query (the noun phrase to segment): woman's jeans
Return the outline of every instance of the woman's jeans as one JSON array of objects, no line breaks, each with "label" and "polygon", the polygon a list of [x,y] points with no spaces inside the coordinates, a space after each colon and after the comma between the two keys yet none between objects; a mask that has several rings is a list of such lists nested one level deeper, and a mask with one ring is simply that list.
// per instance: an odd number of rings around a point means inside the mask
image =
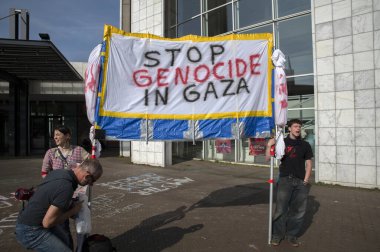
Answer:
[{"label": "woman's jeans", "polygon": [[277,192],[276,208],[273,219],[273,233],[272,235],[273,239],[283,239],[285,236],[289,239],[297,237],[302,227],[303,222],[306,211],[307,205],[307,200],[310,188],[309,184],[304,185],[303,180],[292,176],[288,176],[279,178]]},{"label": "woman's jeans", "polygon": [[59,237],[64,233],[60,226],[57,226],[51,229],[47,229],[40,226],[30,226],[22,224],[16,223],[16,237],[17,241],[21,244],[27,249],[32,249],[37,251],[46,252],[56,251],[65,252],[72,252],[72,248],[71,248],[63,241],[66,237]]}]

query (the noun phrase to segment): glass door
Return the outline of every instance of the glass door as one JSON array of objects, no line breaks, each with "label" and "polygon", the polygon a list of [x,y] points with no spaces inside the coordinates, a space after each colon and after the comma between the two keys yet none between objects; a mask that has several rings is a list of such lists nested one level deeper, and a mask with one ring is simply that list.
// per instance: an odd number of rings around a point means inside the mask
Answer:
[{"label": "glass door", "polygon": [[55,143],[53,138],[54,132],[54,127],[57,125],[62,123],[63,118],[60,116],[32,116],[31,119],[30,129],[31,135],[30,144],[31,144],[30,148],[31,154],[43,154],[48,149],[55,146]]}]

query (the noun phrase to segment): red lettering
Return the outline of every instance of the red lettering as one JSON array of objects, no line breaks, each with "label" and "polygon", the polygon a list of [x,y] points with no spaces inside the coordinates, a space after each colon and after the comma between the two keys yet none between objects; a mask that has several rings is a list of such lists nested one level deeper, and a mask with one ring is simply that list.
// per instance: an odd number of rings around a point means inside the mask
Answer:
[{"label": "red lettering", "polygon": [[256,68],[260,66],[262,64],[258,63],[257,64],[257,60],[261,57],[260,56],[259,54],[255,54],[250,56],[250,68],[251,74],[255,75],[259,75],[260,73],[260,71],[256,71]]},{"label": "red lettering", "polygon": [[288,104],[286,100],[285,99],[280,101],[281,108],[287,108],[288,106]]},{"label": "red lettering", "polygon": [[287,95],[287,88],[286,84],[282,83],[280,84],[279,85],[279,94],[282,94],[283,93]]},{"label": "red lettering", "polygon": [[214,74],[215,78],[219,79],[223,79],[226,77],[223,75],[218,75],[217,71],[218,71],[217,69],[222,66],[224,66],[224,63],[222,62],[218,62],[220,63],[215,64],[213,68],[213,76]]},{"label": "red lettering", "polygon": [[232,78],[232,74],[233,76],[232,69],[232,62],[230,59],[228,62],[229,77],[231,80]]},{"label": "red lettering", "polygon": [[157,71],[157,85],[160,87],[164,86],[168,86],[168,82],[161,82],[161,80],[166,80],[167,76],[167,75],[164,74],[170,71],[168,70],[170,69],[164,68],[159,68]]},{"label": "red lettering", "polygon": [[[235,62],[236,68],[236,73],[237,77],[241,77],[245,75],[247,68],[247,63],[243,60],[239,58],[237,58]],[[240,69],[240,66],[243,66],[243,69]]]},{"label": "red lettering", "polygon": [[181,68],[176,68],[175,73],[175,85],[177,85],[179,81],[178,82],[178,78],[180,78],[182,83],[183,84],[187,84],[189,75],[189,66],[186,66],[185,75],[185,77],[183,77],[182,70]]},{"label": "red lettering", "polygon": [[[142,73],[148,73],[148,71],[144,69],[140,69],[142,70],[138,70],[133,73],[133,79],[135,83],[138,87],[147,87],[151,85],[152,84],[152,80],[150,76],[148,75],[137,75],[141,72]],[[139,80],[143,80],[141,82],[137,81]]]},{"label": "red lettering", "polygon": [[[210,75],[210,70],[207,65],[206,65],[202,64],[204,65],[200,65],[195,68],[194,73],[194,78],[197,82],[202,83],[208,79]],[[199,74],[198,74],[199,72],[202,68],[206,70],[206,74],[205,75],[202,79],[200,77],[199,79]]]}]

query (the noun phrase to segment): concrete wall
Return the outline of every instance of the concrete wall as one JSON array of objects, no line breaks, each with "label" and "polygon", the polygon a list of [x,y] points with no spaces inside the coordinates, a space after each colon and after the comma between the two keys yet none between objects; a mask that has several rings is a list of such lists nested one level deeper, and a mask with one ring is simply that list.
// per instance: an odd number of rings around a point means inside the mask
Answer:
[{"label": "concrete wall", "polygon": [[164,167],[172,163],[171,156],[172,153],[171,148],[171,142],[164,143],[166,142],[156,142],[134,141],[131,142],[132,149],[131,162],[139,164],[148,164],[148,165]]},{"label": "concrete wall", "polygon": [[323,182],[351,186],[371,188],[375,187],[380,188],[380,35],[380,0],[313,0],[312,4],[313,22],[313,36],[315,76],[316,126],[316,180]]},{"label": "concrete wall", "polygon": [[160,36],[163,36],[163,0],[131,0],[131,32],[145,33],[149,33]]}]

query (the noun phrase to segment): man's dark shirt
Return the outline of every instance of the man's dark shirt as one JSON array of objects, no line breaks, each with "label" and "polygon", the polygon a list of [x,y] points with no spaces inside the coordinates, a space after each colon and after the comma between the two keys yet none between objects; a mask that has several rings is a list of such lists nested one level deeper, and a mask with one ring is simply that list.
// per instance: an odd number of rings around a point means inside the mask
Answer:
[{"label": "man's dark shirt", "polygon": [[305,174],[305,160],[310,160],[313,156],[312,150],[310,144],[304,140],[298,139],[291,139],[289,136],[284,139],[285,145],[285,154],[281,160],[280,171],[280,177],[283,177],[291,175],[304,180]]},{"label": "man's dark shirt", "polygon": [[60,169],[51,171],[45,178],[42,183],[38,186],[36,191],[27,204],[24,210],[21,211],[18,218],[18,223],[31,226],[42,226],[42,222],[45,215],[50,205],[54,205],[60,209],[64,212],[68,210],[71,204],[72,197],[74,192],[78,185],[73,170],[66,170]]}]

